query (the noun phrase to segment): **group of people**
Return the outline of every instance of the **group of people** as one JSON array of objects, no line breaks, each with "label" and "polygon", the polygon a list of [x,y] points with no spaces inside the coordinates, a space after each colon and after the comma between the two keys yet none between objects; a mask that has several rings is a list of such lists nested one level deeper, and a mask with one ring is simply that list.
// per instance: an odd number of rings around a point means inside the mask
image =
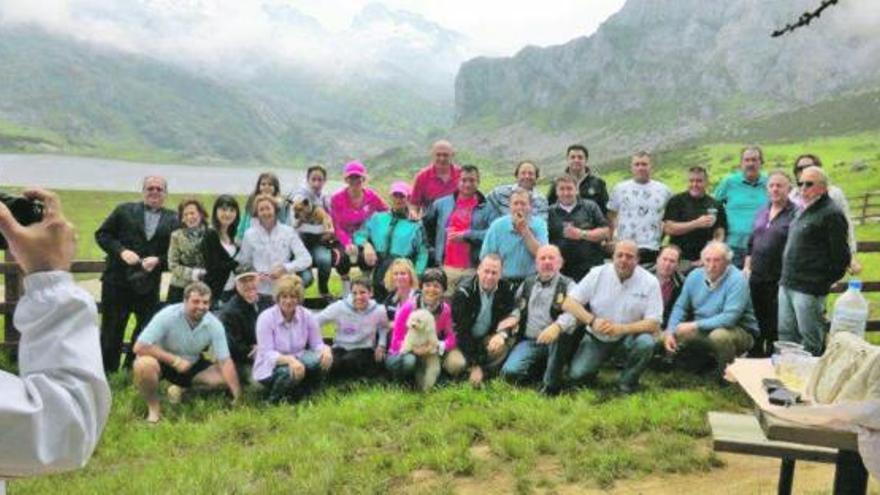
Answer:
[{"label": "group of people", "polygon": [[[631,177],[609,188],[589,165],[588,148],[577,144],[566,149],[567,166],[545,195],[538,190],[539,166],[524,160],[514,170],[515,182],[481,193],[479,169],[457,164],[451,143],[439,140],[431,148],[431,162],[417,173],[412,183],[393,182],[386,199],[367,185],[367,167],[354,160],[343,167],[344,188],[330,195],[324,188],[328,172],[320,165],[309,168],[303,186],[285,195],[273,173],[261,174],[243,209],[232,195],[218,196],[209,215],[198,199],[181,200],[176,213],[164,207],[168,184],[161,176],[143,179],[143,201],[119,205],[96,231],[96,239],[108,256],[102,284],[103,318],[100,335],[106,371],[119,368],[126,323],[132,312],[137,320],[128,364],[133,363],[135,383],[148,403],[150,422],[160,419],[158,387],[161,378],[173,383],[167,394],[173,402],[192,384],[227,387],[235,400],[240,396],[242,375],[262,384],[270,401],[297,400],[319,387],[325,377],[372,377],[384,373],[427,390],[441,376],[466,376],[476,386],[495,374],[515,382],[537,382],[548,395],[593,381],[602,363],[614,354],[621,357],[620,391],[632,392],[655,353],[709,358],[720,371],[739,354],[767,355],[775,339],[801,342],[814,355],[823,352],[825,296],[848,269],[858,272],[853,231],[842,192],[830,184],[818,157],[804,154],[794,162],[793,176],[781,169],[764,174],[762,150],[753,146],[742,150],[739,170],[722,179],[710,196],[708,170],[699,166],[687,170],[688,189],[677,194],[652,177],[652,155],[642,151],[631,156]],[[303,307],[305,290],[314,280],[314,267],[324,310],[312,311]],[[160,275],[165,269],[172,274],[166,305],[160,309]],[[342,298],[331,295],[328,280],[335,269],[343,282]],[[334,328],[331,345],[321,335],[326,324]],[[355,265],[361,275],[349,277]]]}]

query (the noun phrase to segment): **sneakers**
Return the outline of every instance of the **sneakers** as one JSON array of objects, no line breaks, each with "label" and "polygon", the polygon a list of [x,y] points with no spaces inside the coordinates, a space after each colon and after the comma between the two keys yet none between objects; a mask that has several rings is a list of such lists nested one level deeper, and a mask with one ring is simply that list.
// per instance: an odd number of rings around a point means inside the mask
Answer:
[{"label": "sneakers", "polygon": [[176,385],[170,385],[167,390],[167,396],[169,403],[174,404],[179,404],[181,401],[185,390],[181,387]]}]

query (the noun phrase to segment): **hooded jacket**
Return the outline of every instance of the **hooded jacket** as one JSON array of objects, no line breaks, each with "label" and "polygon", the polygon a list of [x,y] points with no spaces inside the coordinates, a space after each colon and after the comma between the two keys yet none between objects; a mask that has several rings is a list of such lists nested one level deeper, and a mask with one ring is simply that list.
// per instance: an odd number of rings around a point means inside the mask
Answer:
[{"label": "hooded jacket", "polygon": [[356,310],[353,304],[353,296],[349,295],[345,299],[337,301],[329,305],[317,315],[318,326],[330,323],[336,326],[333,346],[347,350],[362,349],[371,349],[377,346],[387,347],[387,336],[389,328],[389,322],[385,308],[371,299],[365,310],[361,311]]}]

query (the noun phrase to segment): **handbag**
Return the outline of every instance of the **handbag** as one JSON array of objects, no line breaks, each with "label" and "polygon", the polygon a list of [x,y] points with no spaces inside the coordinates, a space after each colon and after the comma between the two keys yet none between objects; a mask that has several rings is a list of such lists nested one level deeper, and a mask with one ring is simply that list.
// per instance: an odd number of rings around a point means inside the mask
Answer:
[{"label": "handbag", "polygon": [[848,332],[836,332],[831,335],[831,340],[812,372],[806,386],[807,395],[817,404],[827,404],[845,401],[862,401],[880,398],[880,346],[871,345],[858,336]]}]

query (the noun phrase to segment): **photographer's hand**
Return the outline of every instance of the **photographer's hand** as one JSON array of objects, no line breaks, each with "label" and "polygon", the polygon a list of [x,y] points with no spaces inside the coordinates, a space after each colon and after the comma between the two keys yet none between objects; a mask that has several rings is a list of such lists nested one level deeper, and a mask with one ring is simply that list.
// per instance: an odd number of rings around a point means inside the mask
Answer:
[{"label": "photographer's hand", "polygon": [[0,203],[0,230],[6,239],[10,250],[26,274],[42,271],[62,270],[68,271],[75,252],[76,237],[73,227],[62,214],[59,197],[54,193],[40,188],[24,191],[23,196],[29,199],[41,201],[44,206],[43,219],[39,222],[25,227],[19,224],[5,204]]}]

